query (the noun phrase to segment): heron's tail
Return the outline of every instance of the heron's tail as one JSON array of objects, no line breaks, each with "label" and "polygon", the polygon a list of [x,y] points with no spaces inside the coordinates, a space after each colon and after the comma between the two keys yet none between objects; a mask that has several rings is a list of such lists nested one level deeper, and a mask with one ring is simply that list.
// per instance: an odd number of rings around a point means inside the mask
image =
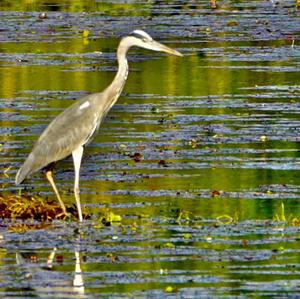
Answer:
[{"label": "heron's tail", "polygon": [[33,172],[32,161],[32,155],[29,155],[25,162],[24,163],[18,171],[15,178],[15,184],[18,185],[22,183],[25,179],[28,176]]},{"label": "heron's tail", "polygon": [[15,184],[18,185],[22,183],[25,179],[27,175],[27,173],[26,169],[24,169],[23,165],[18,171],[15,178]]}]

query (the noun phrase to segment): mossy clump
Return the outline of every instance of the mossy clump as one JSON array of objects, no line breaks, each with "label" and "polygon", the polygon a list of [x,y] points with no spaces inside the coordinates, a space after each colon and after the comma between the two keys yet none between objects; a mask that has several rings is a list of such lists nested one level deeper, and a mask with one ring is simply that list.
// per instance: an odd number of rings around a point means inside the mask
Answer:
[{"label": "mossy clump", "polygon": [[32,219],[40,221],[51,221],[55,219],[63,220],[69,218],[73,218],[78,219],[77,209],[73,206],[67,208],[68,215],[64,214],[59,204],[55,201],[51,199],[45,199],[41,197],[37,196],[32,196],[28,194],[24,194],[20,195],[10,193],[10,194],[0,194],[0,218],[13,219]]}]

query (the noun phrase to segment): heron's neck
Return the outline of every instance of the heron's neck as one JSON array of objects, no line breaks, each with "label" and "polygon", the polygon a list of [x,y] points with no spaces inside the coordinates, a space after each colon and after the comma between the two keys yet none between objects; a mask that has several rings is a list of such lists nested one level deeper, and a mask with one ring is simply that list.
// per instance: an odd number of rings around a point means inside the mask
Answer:
[{"label": "heron's neck", "polygon": [[112,82],[106,90],[107,95],[107,99],[105,109],[106,113],[112,107],[117,100],[120,95],[122,91],[127,78],[128,72],[128,64],[127,60],[126,55],[128,49],[123,47],[120,45],[117,52],[118,64],[118,70]]}]

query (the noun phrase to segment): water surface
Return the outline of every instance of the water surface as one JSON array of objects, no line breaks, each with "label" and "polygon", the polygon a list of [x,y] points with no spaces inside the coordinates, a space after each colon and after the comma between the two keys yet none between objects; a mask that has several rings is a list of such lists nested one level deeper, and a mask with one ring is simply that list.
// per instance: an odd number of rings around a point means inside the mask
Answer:
[{"label": "water surface", "polygon": [[[158,297],[167,294],[170,298],[185,297],[220,298],[297,297],[300,291],[299,272],[299,159],[299,25],[299,11],[295,1],[217,1],[217,9],[206,0],[189,5],[181,1],[167,3],[159,1],[103,1],[97,2],[63,1],[47,5],[42,2],[26,5],[21,3],[10,6],[1,3],[0,108],[1,121],[0,134],[0,182],[2,192],[19,192],[20,187],[13,186],[14,176],[41,132],[54,117],[81,96],[102,90],[111,82],[117,69],[115,53],[120,37],[137,28],[143,28],[156,39],[182,52],[183,58],[133,48],[129,55],[130,72],[123,94],[110,112],[93,142],[86,148],[81,169],[81,196],[84,210],[94,216],[78,228],[78,224],[57,222],[49,226],[20,233],[20,222],[2,221],[0,288],[1,296],[8,298],[19,296],[104,298],[111,297]],[[58,163],[54,177],[67,204],[73,204],[73,166],[70,158]],[[21,186],[31,193],[52,198],[54,194],[41,173],[36,173]],[[80,251],[85,289],[72,287],[75,263],[74,251]],[[104,225],[100,218],[107,209],[122,217],[121,222]],[[45,268],[48,256],[55,246],[57,250],[51,270]],[[47,19],[39,14],[47,10]]]}]

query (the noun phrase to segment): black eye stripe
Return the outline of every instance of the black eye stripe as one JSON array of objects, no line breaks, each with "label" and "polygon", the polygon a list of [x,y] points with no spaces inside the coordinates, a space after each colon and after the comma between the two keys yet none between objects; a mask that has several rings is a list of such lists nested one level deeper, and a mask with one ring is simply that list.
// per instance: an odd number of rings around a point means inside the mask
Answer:
[{"label": "black eye stripe", "polygon": [[135,32],[132,32],[128,35],[130,36],[134,36],[132,37],[138,38],[144,41],[148,41],[149,39],[143,35],[140,34]]},{"label": "black eye stripe", "polygon": [[145,37],[135,32],[133,32],[129,35],[140,39],[144,39]]}]

